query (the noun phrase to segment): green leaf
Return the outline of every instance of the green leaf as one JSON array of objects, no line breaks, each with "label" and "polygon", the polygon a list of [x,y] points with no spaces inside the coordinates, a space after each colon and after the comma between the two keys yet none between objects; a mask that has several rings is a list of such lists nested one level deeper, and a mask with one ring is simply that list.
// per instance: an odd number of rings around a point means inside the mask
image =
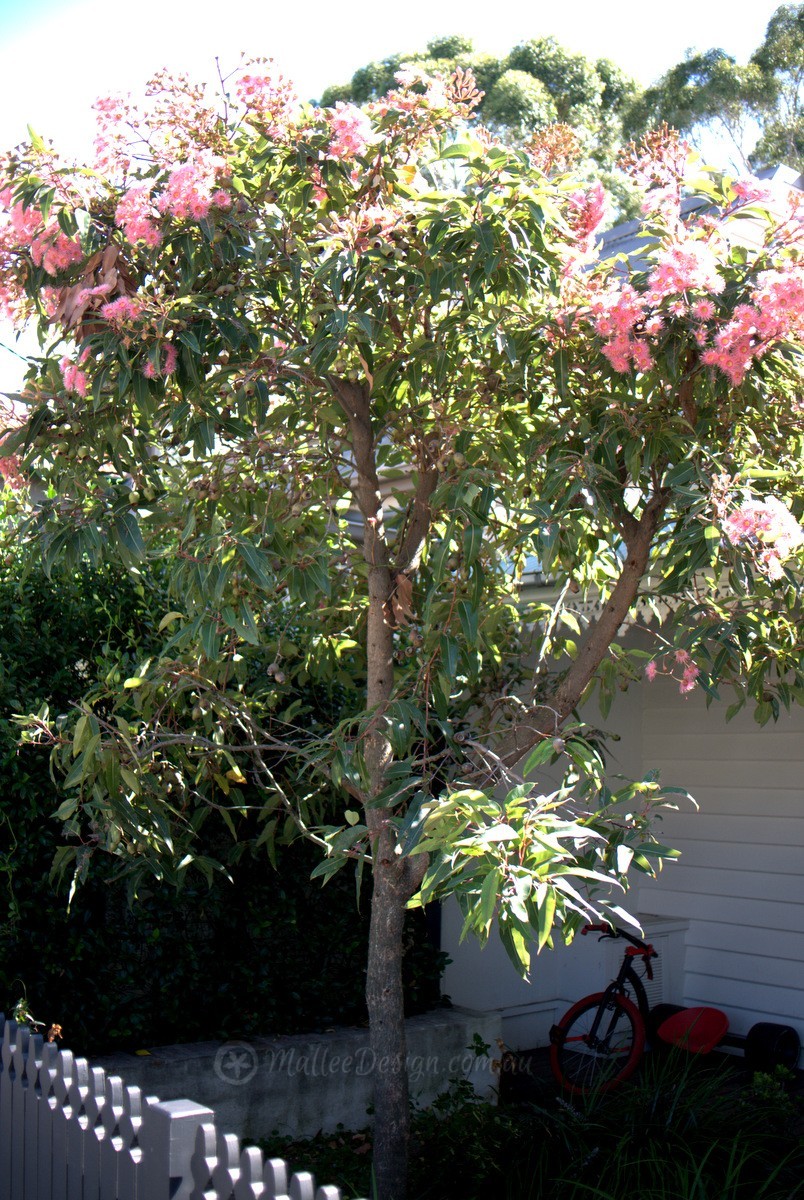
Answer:
[{"label": "green leaf", "polygon": [[556,387],[559,395],[562,399],[567,399],[569,391],[569,361],[567,352],[564,350],[558,350],[553,357],[553,368]]},{"label": "green leaf", "polygon": [[115,531],[123,546],[135,559],[142,559],[145,554],[145,547],[138,521],[132,512],[123,512],[115,515],[114,520]]},{"label": "green leaf", "polygon": [[538,950],[541,951],[550,939],[554,923],[557,903],[555,890],[551,887],[546,886],[543,899],[539,901],[537,912],[537,938]]},{"label": "green leaf", "polygon": [[120,764],[120,776],[126,784],[131,792],[138,796],[141,790],[139,779],[132,771]]}]

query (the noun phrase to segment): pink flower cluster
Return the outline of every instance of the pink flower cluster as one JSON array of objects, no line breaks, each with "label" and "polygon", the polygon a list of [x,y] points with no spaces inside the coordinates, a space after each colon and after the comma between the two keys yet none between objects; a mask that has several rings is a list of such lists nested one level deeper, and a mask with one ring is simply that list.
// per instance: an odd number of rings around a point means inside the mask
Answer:
[{"label": "pink flower cluster", "polygon": [[133,130],[129,127],[133,117],[130,99],[116,96],[99,98],[93,106],[96,116],[95,161],[98,170],[108,175],[127,174],[131,164],[129,145],[133,137]]},{"label": "pink flower cluster", "polygon": [[143,369],[144,376],[149,379],[169,376],[176,370],[178,356],[176,346],[171,342],[163,342],[160,348],[161,363],[158,367],[154,362],[152,357],[148,359]]},{"label": "pink flower cluster", "polygon": [[168,214],[180,219],[200,220],[207,217],[213,207],[224,209],[231,205],[230,194],[219,187],[219,176],[224,173],[225,163],[222,158],[202,151],[196,158],[171,170],[164,191],[156,199],[154,182],[137,185],[127,190],[118,203],[115,213],[116,224],[122,228],[129,243],[133,245],[140,241],[150,248],[156,248],[162,242],[162,233],[158,223],[160,214]]},{"label": "pink flower cluster", "polygon": [[77,365],[68,357],[63,357],[60,362],[60,368],[65,388],[83,398],[87,396],[88,384],[87,375],[81,367],[89,357],[90,351],[88,347],[81,353]]},{"label": "pink flower cluster", "polygon": [[[591,309],[595,331],[606,341],[601,350],[615,371],[627,372],[632,365],[640,371],[647,371],[653,363],[648,343],[640,333],[645,331],[644,324],[646,306],[644,298],[629,284],[615,283],[593,301]],[[651,326],[651,332],[658,332],[658,327]]]},{"label": "pink flower cluster", "polygon": [[327,157],[342,161],[348,161],[360,156],[365,152],[372,132],[371,122],[362,110],[351,104],[337,102],[334,108],[326,112],[331,134]]},{"label": "pink flower cluster", "polygon": [[240,104],[249,111],[259,123],[262,132],[276,141],[288,132],[298,105],[298,100],[293,86],[280,74],[245,74],[240,77],[235,87],[236,96]]},{"label": "pink flower cluster", "polygon": [[704,242],[686,237],[682,242],[663,247],[656,259],[655,265],[649,276],[647,298],[649,303],[657,304],[664,298],[689,292],[700,291],[717,294],[724,289],[724,281],[719,273],[717,259],[711,248]]},{"label": "pink flower cluster", "polygon": [[102,306],[99,313],[114,327],[119,330],[126,324],[135,322],[141,313],[141,305],[137,300],[126,296],[121,297]]},{"label": "pink flower cluster", "polygon": [[730,514],[723,522],[724,533],[733,547],[747,543],[756,552],[760,568],[774,581],[783,577],[782,563],[795,549],[804,544],[804,532],[798,522],[778,498],[772,496],[763,501],[747,500]]},{"label": "pink flower cluster", "polygon": [[576,242],[583,251],[591,249],[595,235],[604,219],[606,208],[606,193],[601,183],[597,182],[589,188],[577,191],[571,194],[568,199],[568,222]]},{"label": "pink flower cluster", "polygon": [[794,266],[784,271],[766,271],[759,275],[751,303],[736,306],[731,320],[716,333],[713,345],[703,352],[702,361],[721,370],[736,387],[741,383],[752,363],[763,356],[772,345],[791,336],[800,338],[804,332],[804,273]]},{"label": "pink flower cluster", "polygon": [[83,259],[83,252],[77,238],[69,237],[62,231],[57,221],[52,220],[46,226],[38,209],[32,207],[24,208],[22,204],[13,202],[13,192],[9,186],[0,190],[0,206],[7,214],[0,231],[0,246],[9,249],[28,249],[35,264],[43,267],[48,274],[55,275]]},{"label": "pink flower cluster", "polygon": [[738,179],[732,182],[731,189],[736,198],[736,203],[742,205],[753,203],[763,203],[772,200],[772,193],[769,187],[761,181],[752,176]]},{"label": "pink flower cluster", "polygon": [[646,191],[641,208],[646,215],[654,214],[665,220],[677,220],[680,212],[681,196],[690,150],[689,144],[680,139],[676,131],[664,126],[647,134],[639,146],[631,146],[621,158],[621,164],[639,187]]},{"label": "pink flower cluster", "polygon": [[395,77],[400,86],[366,107],[371,118],[384,121],[384,130],[388,136],[404,135],[404,143],[407,149],[422,144],[435,133],[452,127],[459,121],[469,120],[484,94],[478,90],[472,70],[459,68],[446,79],[429,75],[415,66],[401,68]]},{"label": "pink flower cluster", "polygon": [[[20,490],[24,485],[24,478],[20,469],[21,464],[18,455],[12,455],[5,457],[0,457],[0,481],[6,486],[14,490]],[[5,431],[0,429],[0,437]]]},{"label": "pink flower cluster", "polygon": [[[645,676],[648,682],[653,682],[659,673],[676,678],[681,694],[686,694],[692,691],[700,674],[700,670],[693,662],[688,652],[682,649],[673,652],[672,659],[663,659],[663,667],[661,671],[658,663],[655,659],[648,662],[645,668]],[[680,679],[674,672],[681,666],[681,674]]]},{"label": "pink flower cluster", "polygon": [[230,194],[218,187],[218,179],[225,169],[226,164],[222,158],[203,153],[192,161],[173,168],[170,173],[167,184],[157,203],[160,212],[170,214],[179,219],[203,220],[213,207],[224,209],[231,205]]},{"label": "pink flower cluster", "polygon": [[127,190],[118,203],[115,212],[115,220],[117,225],[122,228],[127,239],[132,246],[139,241],[143,241],[148,248],[156,248],[161,243],[162,235],[157,223],[158,215],[153,202],[153,184],[149,183],[135,186]]},{"label": "pink flower cluster", "polygon": [[[18,455],[13,454],[5,457],[0,457],[0,491],[6,486],[14,490],[19,490],[24,486],[25,480],[21,470],[21,463]],[[0,443],[6,435],[20,428],[25,420],[25,411],[12,401],[6,401],[0,397]]]}]

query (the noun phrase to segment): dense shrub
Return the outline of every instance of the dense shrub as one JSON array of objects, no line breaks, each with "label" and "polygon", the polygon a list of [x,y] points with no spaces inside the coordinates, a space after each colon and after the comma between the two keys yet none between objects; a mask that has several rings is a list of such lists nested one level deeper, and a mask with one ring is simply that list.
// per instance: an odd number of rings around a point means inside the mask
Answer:
[{"label": "dense shrub", "polygon": [[[45,748],[19,745],[13,713],[36,711],[44,703],[60,713],[96,678],[128,655],[135,661],[146,652],[158,615],[165,611],[157,580],[140,580],[106,570],[50,580],[37,571],[22,577],[13,560],[0,567],[0,1006],[9,1011],[25,990],[35,1017],[63,1024],[67,1045],[82,1052],[200,1039],[295,1031],[364,1019],[364,989],[370,882],[357,900],[353,874],[343,871],[323,888],[309,877],[319,852],[304,842],[280,847],[276,871],[261,850],[245,853],[229,867],[233,882],[217,875],[210,886],[198,875],[179,891],[155,884],[130,905],[114,859],[96,857],[87,882],[78,890],[68,914],[66,892],[49,881],[55,850],[64,839],[61,823],[51,818],[59,803]],[[409,1008],[416,1012],[437,1002],[440,956],[429,939],[422,914],[410,914],[407,962]],[[207,852],[214,855],[229,834],[209,821],[203,831]]]},{"label": "dense shrub", "polygon": [[[775,1076],[750,1076],[719,1056],[702,1062],[679,1053],[647,1060],[636,1078],[609,1093],[571,1104],[556,1094],[554,1086],[542,1079],[542,1101],[495,1106],[477,1098],[465,1081],[459,1081],[432,1106],[413,1115],[410,1200],[619,1200],[789,1200],[804,1195],[804,1145],[801,1098],[788,1091],[793,1078],[780,1069]],[[266,1152],[302,1164],[319,1178],[335,1179],[347,1197],[370,1196],[371,1130],[342,1131],[303,1141],[273,1138],[262,1143]]]}]

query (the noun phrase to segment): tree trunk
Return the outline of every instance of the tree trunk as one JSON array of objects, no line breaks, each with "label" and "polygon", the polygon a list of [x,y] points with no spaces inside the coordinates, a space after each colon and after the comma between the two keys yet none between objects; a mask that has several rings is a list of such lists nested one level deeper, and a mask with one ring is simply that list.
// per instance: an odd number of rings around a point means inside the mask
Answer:
[{"label": "tree trunk", "polygon": [[[380,484],[377,473],[369,388],[333,377],[330,382],[349,422],[356,477],[354,494],[363,519],[363,555],[367,568],[368,605],[366,639],[367,672],[366,707],[372,715],[365,731],[363,747],[367,788],[363,800],[371,848],[373,884],[366,993],[369,1018],[374,1108],[374,1167],[376,1200],[406,1200],[409,1122],[409,1102],[402,980],[403,931],[406,902],[420,884],[425,864],[423,856],[413,862],[396,854],[396,833],[386,810],[371,803],[382,790],[393,753],[385,731],[384,710],[392,695],[394,678],[391,600],[395,585],[384,526]],[[425,474],[421,512],[415,523],[418,538],[434,482]],[[412,536],[405,547],[405,566],[416,556]]]},{"label": "tree trunk", "polygon": [[374,887],[372,900],[366,995],[369,1015],[373,1089],[375,1114],[373,1162],[377,1200],[406,1200],[407,1182],[409,1123],[409,1105],[406,1038],[402,981],[403,934],[406,897],[398,862],[377,859],[373,873]]}]

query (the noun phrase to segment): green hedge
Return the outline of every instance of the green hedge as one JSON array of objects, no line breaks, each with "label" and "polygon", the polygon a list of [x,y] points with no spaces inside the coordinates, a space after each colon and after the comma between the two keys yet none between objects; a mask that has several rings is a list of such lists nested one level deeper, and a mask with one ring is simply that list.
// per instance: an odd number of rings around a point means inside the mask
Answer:
[{"label": "green hedge", "polygon": [[[63,839],[62,826],[51,818],[59,802],[44,747],[18,746],[13,714],[37,710],[44,701],[57,714],[85,689],[87,681],[121,652],[146,653],[159,603],[131,578],[107,571],[51,580],[35,573],[20,581],[11,561],[0,576],[0,1006],[9,1011],[25,990],[35,1017],[63,1024],[67,1046],[84,1053],[173,1042],[298,1031],[365,1020],[364,988],[370,885],[364,887],[358,906],[352,872],[342,871],[323,888],[308,877],[319,856],[315,848],[300,841],[280,849],[277,871],[262,853],[244,854],[231,870],[234,881],[190,882],[181,891],[155,886],[130,906],[112,859],[98,861],[67,913],[65,893],[48,882],[54,851]],[[409,1011],[420,1011],[438,1002],[442,957],[431,942],[422,913],[411,913],[405,969]],[[210,854],[222,832],[208,823],[203,827]]]}]

